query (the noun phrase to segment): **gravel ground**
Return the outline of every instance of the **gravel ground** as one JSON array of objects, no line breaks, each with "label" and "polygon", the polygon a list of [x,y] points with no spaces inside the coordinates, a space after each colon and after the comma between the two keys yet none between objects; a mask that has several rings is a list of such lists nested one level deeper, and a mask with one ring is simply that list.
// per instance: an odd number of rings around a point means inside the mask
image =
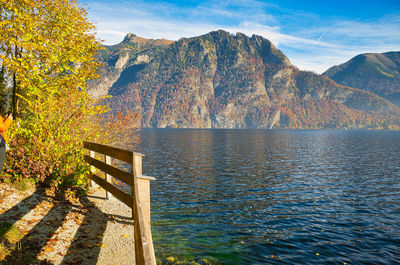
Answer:
[{"label": "gravel ground", "polygon": [[108,264],[120,265],[135,264],[133,225],[131,209],[116,199],[106,200],[104,190],[96,188],[88,196],[81,198],[79,202],[72,203],[56,201],[52,198],[45,195],[43,191],[35,190],[24,192],[16,191],[13,187],[0,183],[0,222],[6,222],[19,228],[21,232],[21,237],[18,242],[6,243],[11,249],[11,253],[1,264]]},{"label": "gravel ground", "polygon": [[[115,198],[111,198],[110,200],[104,199],[105,195],[105,190],[99,189],[93,195],[87,198],[96,205],[100,211],[107,215],[109,219],[106,229],[104,233],[103,242],[105,246],[101,248],[97,264],[101,265],[112,264],[116,265],[135,264],[134,230],[132,216],[132,210],[127,206]],[[99,199],[95,197],[101,197]]]}]

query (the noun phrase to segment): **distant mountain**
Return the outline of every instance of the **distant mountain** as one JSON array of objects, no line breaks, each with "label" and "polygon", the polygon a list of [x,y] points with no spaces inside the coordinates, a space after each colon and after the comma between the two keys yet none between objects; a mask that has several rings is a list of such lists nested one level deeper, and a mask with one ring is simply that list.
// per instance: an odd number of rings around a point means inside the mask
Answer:
[{"label": "distant mountain", "polygon": [[93,84],[91,92],[96,96],[109,94],[113,96],[109,101],[114,111],[131,109],[141,114],[143,127],[216,128],[388,128],[400,128],[400,109],[382,98],[374,94],[357,89],[339,85],[327,77],[299,70],[290,63],[289,59],[268,40],[260,36],[254,35],[250,37],[240,33],[232,34],[219,30],[195,38],[183,38],[175,42],[164,40],[148,40],[129,33],[122,43],[112,46],[105,46],[98,56],[103,63],[102,78]]},{"label": "distant mountain", "polygon": [[400,52],[390,52],[386,53],[370,53],[358,55],[345,63],[337,66],[332,67],[325,72],[324,75],[329,77],[340,84],[357,88],[372,92],[387,99],[398,106],[400,106]]}]

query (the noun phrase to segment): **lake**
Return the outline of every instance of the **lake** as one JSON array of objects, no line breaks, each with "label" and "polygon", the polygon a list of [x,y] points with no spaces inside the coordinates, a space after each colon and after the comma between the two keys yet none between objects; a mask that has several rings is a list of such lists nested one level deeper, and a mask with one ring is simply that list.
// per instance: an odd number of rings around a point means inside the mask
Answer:
[{"label": "lake", "polygon": [[141,133],[141,144],[135,149],[146,154],[143,161],[143,173],[158,178],[151,183],[152,231],[156,254],[196,260],[207,258],[223,264],[366,264],[392,264],[400,260],[400,131],[274,130],[144,129]]}]

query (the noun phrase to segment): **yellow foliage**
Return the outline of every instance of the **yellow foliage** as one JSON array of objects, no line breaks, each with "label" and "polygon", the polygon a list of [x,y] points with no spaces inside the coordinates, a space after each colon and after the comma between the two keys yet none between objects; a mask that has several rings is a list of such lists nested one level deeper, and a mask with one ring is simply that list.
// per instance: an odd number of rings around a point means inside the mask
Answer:
[{"label": "yellow foliage", "polygon": [[14,124],[10,131],[13,137],[7,172],[12,175],[20,174],[31,177],[28,171],[44,172],[44,177],[52,176],[54,183],[83,186],[87,167],[83,161],[82,140],[88,140],[103,142],[107,141],[104,130],[99,117],[108,111],[108,106],[98,105],[86,92],[88,81],[98,77],[97,70],[100,63],[94,58],[102,44],[96,39],[94,25],[88,21],[86,10],[79,6],[75,0],[43,0],[39,1],[21,0],[9,0],[0,2],[0,62],[9,80],[15,79],[16,89],[9,88],[20,105],[18,127]]}]

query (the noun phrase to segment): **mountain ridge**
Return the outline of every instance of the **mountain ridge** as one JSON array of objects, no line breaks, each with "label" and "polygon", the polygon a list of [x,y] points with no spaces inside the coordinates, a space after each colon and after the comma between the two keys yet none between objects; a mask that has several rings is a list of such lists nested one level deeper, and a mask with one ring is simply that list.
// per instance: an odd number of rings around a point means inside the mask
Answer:
[{"label": "mountain ridge", "polygon": [[372,92],[387,99],[398,106],[400,106],[400,52],[392,51],[391,52],[381,53],[368,53],[357,55],[345,63],[329,68],[323,75],[327,76],[340,84],[353,87]]},{"label": "mountain ridge", "polygon": [[258,35],[247,36],[241,33],[232,34],[219,29],[198,37],[184,38],[174,42],[155,42],[132,34],[126,37],[124,41],[116,45],[106,46],[99,56],[105,65],[102,71],[102,79],[92,86],[91,92],[98,95],[106,93],[114,96],[108,101],[114,110],[133,110],[141,114],[143,127],[214,128],[388,128],[398,128],[400,109],[374,94],[357,89],[339,85],[327,77],[310,72],[301,71],[290,63],[289,59],[268,40]]}]

